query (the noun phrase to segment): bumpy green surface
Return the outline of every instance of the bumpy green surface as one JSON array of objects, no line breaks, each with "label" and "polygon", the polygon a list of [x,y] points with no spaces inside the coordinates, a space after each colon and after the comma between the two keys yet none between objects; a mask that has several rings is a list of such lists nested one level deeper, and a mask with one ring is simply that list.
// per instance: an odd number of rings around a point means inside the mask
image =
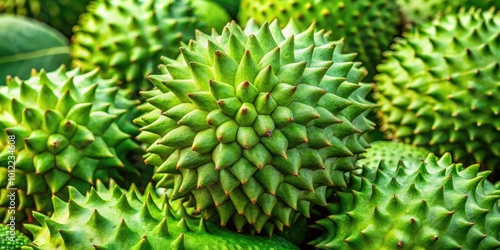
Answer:
[{"label": "bumpy green surface", "polygon": [[85,71],[100,67],[104,77],[114,77],[127,84],[130,89],[135,90],[140,89],[141,85],[146,82],[145,77],[154,71],[159,63],[161,55],[174,56],[178,55],[181,41],[187,41],[194,36],[194,29],[200,28],[198,20],[194,16],[192,7],[186,1],[166,0],[146,0],[142,1],[134,0],[97,0],[90,4],[85,14],[81,16],[72,41],[72,47],[73,65],[80,67]]},{"label": "bumpy green surface", "polygon": [[500,0],[432,0],[397,0],[398,3],[407,21],[417,23],[427,21],[433,17],[440,12],[456,12],[463,7],[468,8],[473,7],[482,8],[484,11],[494,6],[497,8],[500,8]]},{"label": "bumpy green surface", "polygon": [[462,12],[437,19],[432,23],[422,24],[413,32],[405,34],[403,39],[398,40],[391,51],[386,53],[386,61],[379,66],[380,75],[376,76],[377,92],[375,96],[379,105],[378,115],[381,120],[386,136],[427,148],[438,155],[449,151],[453,156],[455,161],[469,164],[480,162],[491,169],[500,166],[500,49],[500,14],[493,10],[483,12],[472,10],[466,12]]},{"label": "bumpy green surface", "polygon": [[69,38],[72,34],[72,28],[77,22],[79,17],[85,10],[86,5],[91,1],[89,0],[80,0],[76,1],[72,0],[2,0],[0,3],[0,13],[12,13],[31,17],[46,23],[60,31]]},{"label": "bumpy green surface", "polygon": [[230,14],[231,16],[235,18],[239,10],[240,0],[208,0],[218,4],[225,8]]},{"label": "bumpy green surface", "polygon": [[173,206],[167,202],[167,196],[158,196],[150,184],[143,195],[133,187],[128,191],[121,190],[117,185],[111,184],[108,190],[99,184],[96,191],[93,187],[85,197],[73,188],[69,187],[71,199],[67,203],[55,197],[53,199],[55,206],[54,214],[50,217],[37,213],[33,214],[41,226],[31,225],[25,225],[34,236],[33,249],[139,249],[159,250],[168,249],[177,250],[184,249],[188,250],[209,249],[215,250],[224,249],[253,249],[260,250],[297,249],[294,245],[279,237],[268,238],[257,236],[242,235],[221,228],[217,225],[210,223],[205,223],[202,218],[188,215],[182,206]]},{"label": "bumpy green surface", "polygon": [[421,160],[425,159],[430,152],[423,148],[416,147],[412,145],[399,142],[391,141],[377,141],[370,144],[370,148],[368,148],[366,153],[363,154],[364,158],[357,161],[356,164],[361,167],[366,166],[369,168],[374,169],[378,168],[381,161],[383,161],[387,167],[396,167],[401,159],[407,164],[419,163]]},{"label": "bumpy green surface", "polygon": [[500,249],[500,189],[493,193],[485,191],[485,186],[492,185],[485,179],[489,172],[478,172],[479,165],[474,165],[464,169],[461,164],[453,164],[450,154],[445,154],[440,160],[431,153],[424,162],[410,166],[402,164],[395,168],[387,168],[383,162],[379,170],[374,172],[368,168],[363,169],[372,173],[365,173],[363,178],[355,179],[354,189],[336,193],[340,198],[339,209],[327,218],[318,221],[318,225],[328,231],[312,243],[321,249],[488,249]]},{"label": "bumpy green surface", "polygon": [[31,242],[28,237],[16,230],[12,231],[10,227],[4,224],[0,224],[0,249],[3,250],[17,250],[21,249],[21,246],[27,246]]},{"label": "bumpy green surface", "polygon": [[216,3],[209,0],[189,0],[194,8],[194,13],[200,20],[200,21],[205,23],[205,27],[201,27],[203,32],[210,33],[212,28],[216,29],[219,32],[221,32],[226,23],[230,22],[232,19],[229,13],[221,6]]},{"label": "bumpy green surface", "polygon": [[361,61],[368,70],[368,74],[367,79],[370,80],[375,72],[375,67],[380,61],[382,51],[387,50],[397,32],[397,23],[399,22],[398,7],[395,0],[360,0],[354,1],[336,0],[242,0],[241,7],[238,16],[240,23],[244,23],[252,17],[257,23],[269,22],[276,18],[280,20],[283,25],[292,17],[300,29],[303,30],[309,27],[312,22],[316,22],[317,28],[324,29],[331,32],[332,39],[345,39],[345,48],[350,52],[359,53],[356,59]]},{"label": "bumpy green surface", "polygon": [[[81,75],[78,69],[67,71],[63,66],[53,72],[34,72],[28,80],[24,81],[17,78],[7,78],[7,85],[0,88],[0,217],[5,223],[10,215],[6,214],[9,201],[7,188],[17,188],[16,199],[16,219],[23,220],[26,213],[29,217],[30,210],[48,212],[52,210],[50,199],[52,194],[64,196],[66,185],[73,185],[84,193],[98,178],[106,182],[109,177],[120,178],[117,170],[134,171],[125,158],[126,154],[139,147],[132,139],[130,134],[137,130],[125,114],[134,110],[135,102],[130,100],[122,91],[118,91],[114,81],[101,79],[96,71]],[[13,180],[7,175],[16,173]],[[15,173],[12,168],[15,159]]]},{"label": "bumpy green surface", "polygon": [[260,27],[250,22],[244,32],[235,22],[227,25],[221,35],[198,34],[197,38],[181,49],[182,57],[176,61],[165,59],[166,65],[160,65],[163,74],[148,77],[157,89],[141,92],[150,104],[150,112],[134,121],[142,127],[138,139],[150,146],[144,161],[157,167],[155,176],[159,187],[173,187],[175,197],[194,195],[197,210],[204,212],[207,218],[218,213],[222,226],[231,220],[240,232],[247,223],[252,230],[272,232],[276,225],[281,231],[284,225],[290,226],[298,213],[308,217],[311,204],[325,205],[326,188],[346,186],[343,173],[354,168],[353,164],[358,154],[365,152],[366,143],[360,136],[373,127],[364,115],[372,106],[363,99],[370,89],[369,85],[359,83],[366,72],[353,62],[354,54],[341,54],[342,42],[329,42],[322,31],[316,33],[314,25],[301,34],[292,21],[282,31],[277,22]]}]

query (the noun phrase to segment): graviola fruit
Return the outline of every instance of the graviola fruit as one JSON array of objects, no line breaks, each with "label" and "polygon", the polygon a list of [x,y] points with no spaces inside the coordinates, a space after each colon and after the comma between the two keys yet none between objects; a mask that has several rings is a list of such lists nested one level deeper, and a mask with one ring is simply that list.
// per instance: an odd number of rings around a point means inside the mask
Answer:
[{"label": "graviola fruit", "polygon": [[360,167],[366,166],[372,169],[377,169],[382,160],[388,168],[397,166],[399,161],[402,160],[407,164],[418,164],[427,157],[430,152],[424,148],[420,148],[412,145],[394,141],[376,141],[370,144],[370,148],[368,148],[366,153],[363,154],[364,158],[357,161],[356,164]]},{"label": "graviola fruit", "polygon": [[317,28],[332,32],[332,39],[345,39],[345,49],[349,52],[359,53],[357,59],[361,61],[368,71],[367,79],[371,80],[375,72],[375,66],[381,61],[381,52],[388,49],[394,38],[398,33],[397,26],[399,22],[398,7],[396,0],[360,0],[354,1],[336,0],[242,0],[240,10],[238,16],[239,23],[244,23],[253,18],[257,23],[261,24],[266,21],[269,22],[276,18],[284,25],[289,19],[294,19],[300,30],[304,30],[308,28],[311,23],[316,22]]},{"label": "graviola fruit", "polygon": [[382,161],[379,169],[374,172],[368,168],[363,169],[373,173],[363,175],[366,177],[354,179],[355,184],[351,190],[336,193],[340,198],[339,208],[328,217],[318,221],[318,226],[326,230],[325,234],[311,243],[321,249],[363,249],[368,247],[374,249],[500,249],[500,190],[492,193],[485,190],[485,186],[492,185],[485,179],[490,172],[478,172],[480,165],[473,165],[463,169],[462,164],[453,164],[449,153],[439,158],[430,153],[425,161],[410,167],[401,162],[396,169],[386,167]]},{"label": "graviola fruit", "polygon": [[69,187],[70,200],[65,202],[56,197],[52,197],[55,208],[54,214],[50,217],[35,212],[34,216],[41,225],[24,224],[35,237],[31,246],[35,249],[145,249],[153,250],[170,249],[184,249],[188,250],[207,249],[215,250],[220,249],[245,249],[249,247],[256,250],[281,249],[285,250],[297,249],[294,245],[277,236],[271,239],[264,237],[237,234],[209,222],[205,223],[202,218],[189,215],[180,203],[170,204],[167,200],[167,196],[157,196],[151,184],[147,187],[145,193],[141,193],[133,187],[128,191],[121,190],[116,184],[110,184],[109,188],[99,185],[84,196],[72,187]]},{"label": "graviola fruit", "polygon": [[480,9],[486,10],[494,6],[497,8],[500,8],[500,0],[483,0],[479,1],[475,0],[397,0],[404,15],[404,17],[407,21],[416,23],[428,21],[440,12],[444,13],[451,12],[457,12],[460,8],[464,7],[468,8],[473,7],[482,8]]},{"label": "graviola fruit", "polygon": [[72,34],[72,28],[77,22],[80,15],[84,12],[86,7],[90,0],[80,0],[76,1],[68,0],[2,0],[0,3],[0,13],[11,13],[31,17],[48,24],[49,25],[62,32],[65,36],[70,37]]},{"label": "graviola fruit", "polygon": [[206,33],[210,33],[211,29],[215,29],[220,32],[222,30],[226,23],[231,21],[232,19],[230,15],[223,7],[216,3],[210,0],[186,0],[191,3],[194,9],[194,13],[201,21],[205,23],[205,27],[201,30]]},{"label": "graviola fruit", "polygon": [[10,188],[17,188],[16,199],[16,219],[23,220],[24,215],[30,215],[31,210],[49,212],[53,209],[50,198],[53,194],[65,197],[64,186],[71,185],[85,193],[98,178],[106,182],[109,177],[120,178],[119,169],[122,173],[135,171],[133,166],[125,158],[128,153],[138,149],[138,145],[132,140],[131,133],[138,130],[127,117],[127,112],[132,112],[137,103],[128,99],[124,92],[118,90],[113,79],[100,79],[96,70],[82,75],[77,68],[68,72],[62,65],[58,70],[48,73],[44,71],[34,72],[28,80],[7,77],[7,86],[0,87],[0,213],[2,221],[7,222],[10,216],[7,210],[10,201],[7,195],[11,192]]},{"label": "graviola fruit", "polygon": [[437,154],[449,152],[453,155],[454,161],[466,164],[480,163],[491,169],[500,167],[500,60],[500,16],[496,10],[482,11],[471,9],[467,11],[463,10],[457,14],[451,14],[438,18],[433,22],[420,25],[413,31],[408,33],[393,46],[393,50],[386,53],[385,62],[378,67],[380,73],[376,78],[376,92],[374,96],[379,106],[378,113],[384,132],[387,137],[424,147]]},{"label": "graviola fruit", "polygon": [[359,84],[366,71],[359,67],[360,63],[351,62],[356,54],[342,54],[342,41],[329,42],[323,31],[315,32],[314,25],[301,34],[292,21],[282,30],[276,21],[259,27],[254,23],[249,23],[244,31],[234,22],[227,25],[220,36],[215,33],[211,36],[201,33],[186,46],[181,48],[181,57],[176,61],[164,58],[166,64],[159,67],[163,74],[148,77],[157,88],[141,93],[150,105],[150,111],[134,121],[142,128],[138,139],[148,145],[145,161],[156,167],[155,179],[159,181],[157,187],[174,188],[173,198],[193,195],[196,202],[196,210],[204,212],[206,219],[218,214],[223,227],[230,219],[240,232],[248,223],[251,230],[259,232],[264,228],[270,233],[277,226],[279,230],[292,224],[295,218],[301,214],[307,217],[312,204],[325,205],[325,193],[328,188],[346,186],[343,173],[352,170],[358,154],[365,152],[366,143],[360,136],[373,127],[364,114],[373,107],[363,99],[371,89],[369,84]]},{"label": "graviola fruit", "polygon": [[0,249],[5,250],[17,250],[21,249],[22,246],[26,246],[30,244],[30,242],[31,242],[27,236],[16,230],[11,230],[13,229],[9,226],[0,223]]},{"label": "graviola fruit", "polygon": [[74,66],[81,67],[85,72],[100,66],[102,75],[107,78],[115,77],[132,90],[141,89],[141,84],[146,84],[145,77],[153,72],[156,67],[160,62],[160,55],[174,56],[178,55],[178,50],[181,41],[187,41],[194,36],[194,29],[200,28],[198,19],[194,16],[192,7],[187,1],[167,0],[98,0],[89,4],[86,13],[81,16],[73,36],[71,50]]}]

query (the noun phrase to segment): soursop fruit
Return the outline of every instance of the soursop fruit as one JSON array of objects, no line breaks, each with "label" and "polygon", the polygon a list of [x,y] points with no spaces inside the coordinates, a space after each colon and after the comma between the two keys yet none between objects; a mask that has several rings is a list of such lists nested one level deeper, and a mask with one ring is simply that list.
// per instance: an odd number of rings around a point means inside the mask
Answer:
[{"label": "soursop fruit", "polygon": [[13,229],[16,227],[13,227],[3,224],[0,223],[0,249],[5,250],[17,250],[21,249],[22,246],[28,246],[31,242],[29,238],[28,237],[17,230]]},{"label": "soursop fruit", "polygon": [[43,22],[44,22],[60,31],[69,38],[72,34],[72,27],[77,24],[79,16],[84,12],[86,7],[90,0],[80,0],[76,1],[68,0],[2,0],[0,3],[0,13],[11,13],[31,17]]},{"label": "soursop fruit", "polygon": [[230,15],[234,18],[236,18],[237,14],[238,13],[241,0],[208,0],[214,2],[220,5],[228,11]]},{"label": "soursop fruit", "polygon": [[366,153],[363,154],[364,158],[357,161],[356,164],[361,167],[365,166],[372,169],[377,169],[381,161],[385,162],[385,165],[389,168],[393,166],[395,168],[400,160],[403,160],[405,164],[418,164],[427,157],[430,152],[426,149],[417,147],[413,145],[394,141],[376,141],[370,144],[370,148],[368,148]]},{"label": "soursop fruit", "polygon": [[75,34],[72,39],[71,53],[73,58],[73,65],[85,71],[100,67],[102,75],[106,78],[115,78],[128,85],[126,87],[134,91],[141,88],[141,84],[146,84],[145,77],[153,72],[156,67],[160,62],[160,55],[175,56],[179,54],[180,41],[187,41],[194,36],[194,30],[201,27],[199,21],[193,13],[193,8],[187,1],[167,0],[98,0],[89,4],[87,11],[80,19],[75,29]]},{"label": "soursop fruit", "polygon": [[127,116],[127,112],[133,113],[136,103],[128,98],[123,91],[119,91],[112,79],[100,79],[97,70],[84,74],[80,73],[78,69],[68,71],[62,66],[58,70],[48,73],[43,70],[39,72],[34,71],[28,80],[7,77],[7,86],[0,87],[0,218],[6,224],[11,215],[8,213],[10,188],[16,188],[16,220],[30,220],[30,211],[50,212],[52,208],[50,197],[55,194],[66,198],[64,186],[71,185],[84,192],[99,179],[106,181],[111,177],[120,179],[120,173],[135,172],[134,167],[125,159],[128,153],[136,152],[139,147],[131,137],[138,129]]},{"label": "soursop fruit", "polygon": [[473,165],[464,169],[461,164],[454,164],[449,153],[439,158],[430,153],[425,162],[408,166],[401,161],[395,169],[382,162],[378,171],[367,174],[354,180],[354,187],[346,191],[336,192],[340,200],[337,211],[333,211],[331,215],[318,221],[316,225],[327,231],[322,236],[310,243],[321,249],[491,249],[500,249],[500,190],[492,193],[485,190],[485,185],[492,185],[485,179],[490,172],[478,172],[480,165]]},{"label": "soursop fruit", "polygon": [[234,22],[227,25],[221,35],[198,33],[196,39],[180,49],[181,57],[177,60],[164,58],[165,64],[159,67],[163,74],[148,76],[156,88],[141,93],[149,104],[149,112],[134,121],[142,128],[137,139],[148,145],[145,162],[156,167],[155,180],[159,180],[157,187],[174,188],[173,198],[193,195],[196,202],[196,210],[203,212],[206,219],[218,215],[222,226],[231,221],[238,231],[243,231],[246,224],[251,231],[260,232],[263,228],[270,233],[276,227],[280,230],[289,225],[301,214],[307,217],[312,204],[326,205],[325,194],[327,189],[347,186],[343,174],[354,168],[354,160],[368,145],[360,136],[372,128],[373,123],[366,119],[366,113],[374,106],[363,99],[371,89],[370,85],[360,83],[366,72],[358,62],[352,62],[356,54],[342,54],[342,41],[330,42],[323,31],[315,32],[315,25],[301,33],[292,21],[282,30],[277,21],[270,24],[265,23],[260,27],[250,22],[244,31]]},{"label": "soursop fruit", "polygon": [[492,7],[500,8],[500,0],[480,0],[482,1],[474,0],[398,0],[401,10],[407,22],[418,23],[428,21],[435,17],[439,12],[444,13],[452,12],[456,12],[463,7],[468,8],[473,7],[480,8],[486,10]]},{"label": "soursop fruit", "polygon": [[158,196],[150,184],[143,194],[133,187],[128,191],[121,190],[116,184],[111,184],[107,190],[103,185],[98,185],[96,191],[93,187],[85,197],[72,187],[69,187],[70,200],[65,202],[56,197],[52,198],[55,208],[54,214],[50,217],[35,212],[34,215],[41,226],[25,224],[26,228],[35,236],[31,245],[33,249],[148,249],[152,250],[169,249],[184,249],[188,250],[207,249],[244,249],[248,248],[265,250],[272,249],[297,249],[294,245],[279,237],[269,238],[257,236],[243,235],[235,233],[211,223],[205,223],[202,218],[189,215],[180,204],[169,204],[166,196]]},{"label": "soursop fruit", "polygon": [[500,62],[500,16],[497,10],[482,11],[471,9],[437,18],[434,22],[420,25],[413,31],[405,34],[403,39],[399,39],[391,51],[387,52],[385,62],[378,67],[380,73],[376,78],[376,91],[375,96],[379,108],[377,112],[382,124],[381,128],[388,138],[392,138],[426,148],[437,154],[451,153],[455,161],[467,164],[479,163],[491,169],[500,167]]},{"label": "soursop fruit", "polygon": [[398,22],[399,24],[398,6],[395,0],[360,0],[356,1],[332,0],[242,0],[240,10],[238,17],[240,23],[244,23],[250,19],[254,19],[257,23],[261,24],[266,21],[270,22],[276,18],[280,20],[283,25],[290,19],[294,19],[298,27],[302,30],[307,29],[311,23],[316,22],[317,28],[332,32],[332,39],[338,39],[345,38],[345,48],[350,52],[359,53],[357,59],[361,61],[368,70],[367,80],[371,80],[375,72],[375,67],[381,61],[381,52],[388,49],[394,38],[398,33]]}]

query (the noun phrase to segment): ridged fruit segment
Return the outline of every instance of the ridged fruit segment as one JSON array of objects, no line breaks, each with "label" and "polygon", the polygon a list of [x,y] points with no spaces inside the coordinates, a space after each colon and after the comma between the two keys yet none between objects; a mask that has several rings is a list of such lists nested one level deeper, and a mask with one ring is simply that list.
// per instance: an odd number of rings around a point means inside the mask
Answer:
[{"label": "ridged fruit segment", "polygon": [[497,10],[482,11],[471,9],[438,18],[433,22],[419,25],[415,30],[404,35],[404,39],[399,39],[390,51],[385,54],[385,62],[378,67],[380,73],[376,78],[376,92],[374,96],[379,106],[378,113],[384,132],[387,137],[427,148],[436,154],[451,153],[455,161],[467,164],[480,163],[491,170],[500,166],[500,82],[500,16]]},{"label": "ridged fruit segment", "polygon": [[57,70],[49,73],[33,71],[30,79],[7,78],[7,86],[0,87],[0,218],[6,223],[11,215],[8,213],[10,188],[16,188],[16,220],[27,220],[24,215],[30,216],[32,210],[46,213],[52,210],[50,198],[53,194],[65,197],[65,186],[72,185],[84,193],[99,179],[106,182],[110,177],[120,178],[119,170],[122,173],[137,171],[126,159],[127,154],[138,150],[139,146],[133,141],[132,136],[139,129],[127,118],[127,113],[133,113],[136,103],[128,98],[125,92],[117,89],[114,79],[100,79],[97,70],[84,74],[80,73],[78,69],[68,71],[62,66]]},{"label": "ridged fruit segment", "polygon": [[407,144],[401,142],[391,141],[376,141],[370,144],[370,148],[368,148],[366,153],[362,154],[364,158],[357,161],[356,164],[360,167],[366,166],[367,168],[376,169],[378,168],[379,164],[383,161],[387,167],[397,166],[399,161],[403,160],[405,164],[418,164],[427,157],[430,152],[424,148],[420,148],[413,145]]},{"label": "ridged fruit segment", "polygon": [[102,75],[107,78],[115,77],[120,80],[132,90],[140,89],[142,85],[146,83],[145,77],[153,72],[156,67],[160,62],[160,55],[175,56],[179,54],[180,41],[187,41],[194,36],[194,29],[200,28],[198,19],[194,16],[192,7],[187,1],[167,0],[146,0],[142,1],[134,0],[97,0],[88,5],[87,11],[80,19],[75,29],[75,34],[72,40],[71,54],[74,59],[73,65],[82,68],[85,72],[100,66]]},{"label": "ridged fruit segment", "polygon": [[29,238],[28,237],[17,230],[13,229],[16,227],[13,227],[3,224],[0,223],[0,249],[5,250],[20,250],[22,246],[28,246],[31,242]]},{"label": "ridged fruit segment", "polygon": [[310,243],[321,249],[491,249],[500,249],[500,190],[487,191],[492,185],[486,178],[489,172],[478,172],[480,165],[473,165],[464,169],[461,164],[454,164],[449,153],[439,158],[431,154],[422,163],[406,165],[402,162],[396,168],[387,166],[382,162],[379,169],[375,171],[366,167],[364,177],[354,179],[353,189],[336,193],[340,199],[337,209],[328,217],[318,221],[316,226],[327,231],[321,237]]},{"label": "ridged fruit segment", "polygon": [[229,231],[209,222],[205,223],[202,218],[189,215],[180,203],[169,203],[166,196],[158,196],[150,184],[142,194],[134,186],[126,192],[112,182],[108,188],[99,185],[84,196],[72,187],[69,187],[70,199],[67,203],[55,197],[52,198],[55,205],[54,214],[50,217],[35,212],[34,216],[41,225],[25,224],[25,227],[35,236],[32,245],[32,249],[79,249],[83,250],[92,249],[145,249],[154,250],[169,249],[178,250],[182,249],[191,250],[205,249],[209,250],[228,249],[251,249],[262,250],[297,249],[294,245],[279,237],[269,238],[257,236],[243,235]]},{"label": "ridged fruit segment", "polygon": [[44,22],[58,30],[68,37],[72,36],[72,27],[77,24],[79,16],[84,12],[86,7],[90,0],[80,0],[76,1],[72,0],[2,0],[0,3],[0,13],[9,13],[31,17],[43,22]]},{"label": "ridged fruit segment", "polygon": [[381,61],[381,52],[388,49],[394,38],[398,33],[397,27],[399,22],[398,7],[396,0],[360,0],[354,1],[334,0],[242,0],[238,19],[242,24],[253,18],[259,25],[266,21],[270,22],[277,17],[283,25],[290,19],[294,20],[301,31],[307,29],[311,23],[316,22],[317,28],[329,31],[333,39],[345,38],[345,49],[349,52],[359,53],[357,59],[361,61],[368,71],[367,79],[371,80],[375,72],[375,67]]},{"label": "ridged fruit segment", "polygon": [[142,128],[137,139],[149,145],[144,161],[156,167],[155,178],[159,187],[174,188],[174,198],[192,195],[196,202],[196,209],[203,212],[207,219],[218,214],[222,226],[231,221],[239,232],[246,227],[259,233],[263,228],[270,234],[276,226],[280,230],[292,224],[299,214],[308,216],[312,204],[326,205],[325,194],[327,189],[346,186],[344,173],[354,169],[354,162],[367,146],[361,135],[373,127],[365,115],[373,106],[363,98],[371,89],[369,84],[359,84],[365,72],[354,59],[355,54],[342,54],[342,41],[330,42],[323,31],[315,32],[315,25],[301,33],[292,21],[282,30],[277,21],[260,27],[250,22],[244,31],[234,22],[227,25],[221,34],[208,35],[201,33],[186,46],[181,48],[181,56],[178,60],[164,59],[166,65],[160,65],[163,74],[149,76],[156,89],[142,92],[150,107],[150,111],[134,121]]}]

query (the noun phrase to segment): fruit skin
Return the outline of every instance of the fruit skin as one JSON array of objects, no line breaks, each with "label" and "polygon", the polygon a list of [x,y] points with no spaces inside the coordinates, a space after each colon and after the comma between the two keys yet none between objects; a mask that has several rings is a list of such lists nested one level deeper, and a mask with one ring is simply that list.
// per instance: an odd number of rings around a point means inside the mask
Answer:
[{"label": "fruit skin", "polygon": [[239,7],[241,0],[209,0],[216,3],[220,5],[226,9],[234,19],[235,19],[239,10]]},{"label": "fruit skin", "polygon": [[391,167],[395,168],[400,160],[403,160],[406,165],[411,164],[419,163],[427,157],[430,152],[427,149],[423,148],[416,147],[412,145],[394,141],[377,141],[370,143],[370,148],[368,148],[366,153],[363,154],[364,158],[357,161],[356,165],[360,167],[366,166],[367,168],[376,169],[378,168],[381,161],[385,162],[386,167],[390,168]]},{"label": "fruit skin", "polygon": [[146,0],[142,1],[132,0],[98,0],[89,4],[86,13],[81,16],[72,39],[71,53],[73,58],[73,66],[80,67],[84,71],[88,71],[100,66],[103,77],[108,78],[115,77],[133,91],[146,87],[145,77],[153,72],[159,63],[161,55],[172,56],[178,55],[181,41],[187,41],[193,37],[195,29],[202,27],[198,20],[193,13],[193,8],[187,1],[167,0]]},{"label": "fruit skin", "polygon": [[486,10],[492,7],[500,8],[500,0],[482,0],[480,1],[474,0],[407,0],[398,0],[398,2],[407,22],[418,23],[428,21],[435,17],[434,16],[440,12],[446,13],[450,13],[457,12],[463,7],[468,8],[473,7],[480,8]]},{"label": "fruit skin", "polygon": [[77,22],[80,15],[84,12],[86,7],[90,0],[80,0],[76,1],[68,0],[2,0],[0,3],[0,13],[11,13],[31,17],[43,22],[44,22],[62,32],[67,37],[71,37],[72,33],[72,28]]},{"label": "fruit skin", "polygon": [[167,197],[157,195],[151,184],[147,187],[145,193],[141,193],[134,187],[127,191],[112,183],[107,190],[103,185],[98,185],[96,191],[93,187],[85,197],[72,187],[69,187],[70,199],[67,203],[55,197],[52,198],[55,205],[54,214],[50,217],[35,212],[34,216],[41,225],[25,224],[25,227],[35,236],[32,245],[33,249],[53,249],[57,246],[66,249],[187,249],[244,249],[250,246],[255,250],[280,249],[297,249],[294,245],[279,237],[271,239],[263,237],[237,234],[212,223],[206,223],[199,217],[189,215],[179,203],[171,204],[167,201]]},{"label": "fruit skin", "polygon": [[118,90],[114,79],[100,79],[97,70],[84,74],[80,73],[79,69],[68,71],[62,65],[58,70],[47,73],[43,70],[39,72],[33,71],[31,77],[24,81],[18,78],[7,78],[7,86],[0,87],[0,219],[7,224],[10,216],[7,209],[9,202],[9,188],[17,188],[16,199],[16,220],[21,221],[31,220],[31,210],[48,213],[53,209],[49,198],[55,194],[63,198],[67,196],[63,187],[71,184],[84,193],[99,179],[106,182],[110,177],[121,178],[120,173],[136,172],[135,168],[126,159],[127,154],[138,151],[139,146],[130,138],[139,130],[127,116],[134,113],[136,102],[129,99],[123,90]]},{"label": "fruit skin", "polygon": [[500,85],[500,49],[499,45],[500,29],[500,17],[497,10],[482,11],[471,9],[466,12],[463,8],[461,12],[437,18],[434,22],[420,25],[413,31],[407,33],[393,45],[392,51],[386,52],[384,61],[378,68],[380,74],[376,76],[376,91],[374,96],[379,106],[377,113],[386,137],[424,147],[437,154],[449,152],[453,155],[454,161],[466,164],[481,163],[484,168],[494,169],[500,166]]},{"label": "fruit skin", "polygon": [[242,24],[253,18],[257,23],[261,24],[266,21],[270,22],[277,17],[283,25],[290,19],[294,19],[301,30],[306,30],[311,23],[316,22],[317,28],[332,32],[332,39],[345,39],[345,49],[349,52],[359,53],[357,59],[361,61],[368,71],[366,80],[370,82],[375,72],[375,67],[381,61],[381,52],[387,50],[398,32],[399,15],[397,14],[399,9],[396,0],[361,0],[355,1],[333,0],[242,0],[238,19]]},{"label": "fruit skin", "polygon": [[230,22],[232,19],[229,13],[221,6],[216,3],[209,0],[189,0],[194,9],[194,13],[200,20],[204,22],[206,27],[201,30],[206,33],[210,33],[212,28],[216,29],[219,32],[221,32],[226,23]]},{"label": "fruit skin", "polygon": [[473,165],[464,169],[461,164],[454,164],[450,154],[447,153],[440,158],[430,154],[423,163],[406,165],[401,161],[396,168],[388,167],[382,162],[379,169],[374,171],[368,167],[364,167],[364,177],[354,179],[352,188],[342,192],[336,192],[341,201],[331,215],[317,222],[317,226],[325,229],[326,233],[311,243],[321,249],[364,249],[368,246],[373,249],[498,249],[500,245],[500,189],[493,192],[487,191],[487,187],[492,185],[486,178],[490,172],[478,172],[480,165]]},{"label": "fruit skin", "polygon": [[11,234],[11,229],[9,226],[0,223],[0,249],[5,250],[17,250],[21,249],[22,246],[26,246],[30,244],[31,241],[30,241],[28,237],[17,230],[14,231],[14,235]]},{"label": "fruit skin", "polygon": [[374,106],[363,99],[372,86],[359,83],[366,72],[359,63],[352,61],[356,54],[342,54],[342,41],[329,42],[323,31],[315,32],[314,25],[301,34],[292,21],[282,31],[277,21],[260,27],[250,22],[244,32],[235,22],[227,25],[221,35],[215,34],[211,36],[201,33],[185,47],[181,48],[181,57],[177,61],[164,58],[165,64],[159,67],[164,75],[152,75],[148,78],[156,86],[155,90],[140,92],[149,104],[149,112],[134,121],[142,128],[137,139],[149,146],[144,161],[156,167],[154,179],[158,181],[157,187],[174,188],[174,197],[194,196],[197,211],[203,212],[207,219],[218,215],[222,226],[231,221],[239,232],[246,228],[258,233],[264,228],[269,234],[276,228],[283,231],[283,226],[290,226],[299,214],[308,217],[310,208],[314,204],[325,205],[325,194],[327,189],[345,186],[344,173],[354,169],[355,158],[368,147],[361,135],[372,128],[372,123],[366,119],[366,113]]}]

